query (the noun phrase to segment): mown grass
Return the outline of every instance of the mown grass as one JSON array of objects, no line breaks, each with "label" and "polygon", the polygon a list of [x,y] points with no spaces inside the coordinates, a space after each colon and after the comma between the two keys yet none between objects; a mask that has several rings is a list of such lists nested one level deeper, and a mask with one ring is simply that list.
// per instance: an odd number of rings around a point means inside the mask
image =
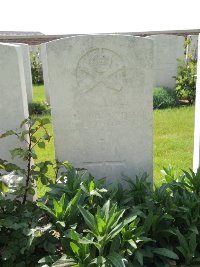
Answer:
[{"label": "mown grass", "polygon": [[[173,165],[177,173],[181,173],[181,169],[187,169],[192,168],[193,146],[194,118],[194,106],[190,107],[184,107],[171,109],[157,110],[154,111],[154,183],[158,185],[161,181],[162,177],[161,169],[168,166],[169,164]],[[45,150],[37,149],[36,151],[38,155],[38,161],[48,160],[55,161],[54,152],[54,148],[53,137],[50,142],[47,146]],[[34,101],[45,101],[44,90],[43,86],[34,86]],[[52,126],[50,123],[48,126],[48,130],[53,136]],[[50,169],[48,174],[50,177],[54,177],[53,169]],[[41,195],[44,190],[38,184],[39,188],[39,192]],[[51,119],[48,115],[47,117]]]},{"label": "mown grass", "polygon": [[33,98],[34,102],[44,102],[47,100],[45,99],[44,86],[42,85],[34,85],[33,88]]},{"label": "mown grass", "polygon": [[180,174],[182,169],[187,170],[192,167],[193,148],[194,122],[194,106],[189,107],[173,108],[174,109],[156,110],[154,112],[154,175],[154,181],[156,185],[160,182],[162,175],[160,170],[164,167],[168,166],[169,164],[173,165],[174,169]]},{"label": "mown grass", "polygon": [[[51,139],[44,149],[42,149],[36,146],[35,149],[38,159],[34,161],[36,163],[44,161],[48,161],[55,162],[54,141],[52,125],[52,123],[46,125],[46,128],[52,137]],[[44,86],[40,85],[41,86],[36,86],[32,87],[34,88],[33,92],[34,102],[43,102],[45,101]],[[46,189],[39,181],[37,184],[38,193],[38,196],[42,196],[45,193]],[[49,177],[53,180],[55,176],[53,168],[49,167],[47,175]],[[44,117],[49,119],[51,123],[51,116],[49,115],[45,115],[47,116],[41,116],[39,117]],[[42,131],[38,131],[36,134],[37,139],[42,133]]]}]

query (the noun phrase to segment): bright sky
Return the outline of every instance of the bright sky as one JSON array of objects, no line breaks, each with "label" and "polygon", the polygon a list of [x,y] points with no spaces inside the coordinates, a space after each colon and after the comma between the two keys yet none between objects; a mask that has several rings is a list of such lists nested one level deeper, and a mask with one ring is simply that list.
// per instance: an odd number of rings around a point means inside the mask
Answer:
[{"label": "bright sky", "polygon": [[90,33],[125,32],[165,30],[188,29],[200,29],[200,0],[112,0],[1,0],[0,5],[1,12],[0,19],[0,31],[40,31],[47,34]]}]

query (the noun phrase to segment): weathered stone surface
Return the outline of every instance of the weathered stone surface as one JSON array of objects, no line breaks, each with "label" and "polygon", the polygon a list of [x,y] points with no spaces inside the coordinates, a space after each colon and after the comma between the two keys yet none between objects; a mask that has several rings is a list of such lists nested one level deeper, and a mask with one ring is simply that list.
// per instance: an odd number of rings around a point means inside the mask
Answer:
[{"label": "weathered stone surface", "polygon": [[46,43],[44,43],[40,45],[40,56],[42,64],[43,72],[44,87],[45,91],[46,100],[49,105],[50,103],[50,98],[49,89],[49,85],[48,68],[47,58],[46,49]]},{"label": "weathered stone surface", "polygon": [[122,173],[132,178],[146,171],[152,180],[152,89],[153,43],[151,39],[128,36],[116,35],[92,35],[66,38],[47,43],[47,55],[51,103],[55,141],[56,156],[58,160],[68,160],[76,167],[86,167],[96,178],[107,177],[109,182],[120,179]]},{"label": "weathered stone surface", "polygon": [[154,40],[154,87],[160,86],[164,86],[170,88],[174,88],[175,86],[175,78],[174,78],[177,74],[177,69],[178,63],[177,58],[185,59],[184,53],[184,49],[183,47],[185,39],[183,36],[165,35],[156,35],[148,37]]},{"label": "weathered stone surface", "polygon": [[[8,130],[18,128],[22,120],[28,117],[28,109],[26,89],[24,71],[23,54],[22,47],[19,45],[4,44],[0,43],[0,97],[0,134]],[[17,142],[16,137],[8,137],[0,140],[0,158],[5,159],[11,162],[11,157],[9,151],[17,147],[22,146],[22,143]],[[22,166],[21,160],[17,161],[15,160],[14,162]]]}]

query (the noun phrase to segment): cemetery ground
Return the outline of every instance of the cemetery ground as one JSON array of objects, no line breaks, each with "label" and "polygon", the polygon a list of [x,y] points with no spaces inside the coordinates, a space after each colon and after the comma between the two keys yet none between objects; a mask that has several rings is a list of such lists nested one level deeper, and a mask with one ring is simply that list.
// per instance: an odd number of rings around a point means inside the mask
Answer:
[{"label": "cemetery ground", "polygon": [[[181,170],[189,170],[189,168],[192,168],[193,146],[194,120],[194,106],[190,106],[184,107],[170,109],[156,110],[154,112],[154,171],[154,184],[159,186],[162,182],[162,178],[163,176],[161,172],[162,169],[170,164],[173,166],[177,174],[181,174]],[[49,143],[44,150],[39,149],[35,152],[38,154],[38,162],[48,160],[55,161],[54,156],[54,142],[53,137]],[[34,86],[34,102],[40,102],[45,101],[44,88],[43,86]],[[43,195],[46,189],[38,183],[38,192],[39,196]],[[47,127],[48,131],[52,134],[53,132],[51,124],[48,124]],[[54,176],[53,169],[50,168],[48,174],[50,177]],[[51,118],[49,115],[45,115],[45,117]]]}]

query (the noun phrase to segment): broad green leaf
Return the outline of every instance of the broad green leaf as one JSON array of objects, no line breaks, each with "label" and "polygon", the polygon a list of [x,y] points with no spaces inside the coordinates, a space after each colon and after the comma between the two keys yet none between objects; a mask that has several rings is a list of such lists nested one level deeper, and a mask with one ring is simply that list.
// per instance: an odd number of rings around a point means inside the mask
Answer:
[{"label": "broad green leaf", "polygon": [[112,241],[111,243],[110,252],[116,251],[114,252],[116,252],[120,250],[121,240],[120,236],[116,236]]},{"label": "broad green leaf", "polygon": [[72,258],[68,258],[67,255],[63,255],[61,258],[52,264],[53,267],[62,267],[75,266],[77,264],[75,260]]},{"label": "broad green leaf", "polygon": [[141,266],[143,266],[143,254],[139,251],[137,250],[135,254],[136,257]]},{"label": "broad green leaf", "polygon": [[110,200],[108,200],[104,205],[102,209],[104,213],[105,218],[105,222],[107,223],[109,218],[110,202]]},{"label": "broad green leaf", "polygon": [[56,219],[56,215],[55,214],[51,209],[41,202],[38,202],[37,205],[44,210],[48,212],[47,213],[53,217],[55,219]]},{"label": "broad green leaf", "polygon": [[111,262],[114,266],[119,267],[125,267],[124,259],[121,257],[121,255],[115,252],[111,252],[113,253],[110,253],[107,257]]},{"label": "broad green leaf", "polygon": [[120,219],[121,218],[122,218],[125,211],[125,210],[114,211],[112,214],[112,209],[116,207],[114,206],[113,206],[110,213],[109,214],[110,217],[109,218],[107,226],[107,229],[111,229],[115,228],[118,223]]},{"label": "broad green leaf", "polygon": [[151,211],[146,218],[144,224],[144,229],[146,234],[148,234],[149,231],[152,225],[153,221],[153,214]]},{"label": "broad green leaf", "polygon": [[73,242],[70,242],[70,246],[72,250],[75,254],[79,256],[80,255],[79,252],[80,248]]},{"label": "broad green leaf", "polygon": [[58,202],[57,200],[56,202],[56,199],[53,199],[53,204],[55,213],[57,218],[63,220],[64,218],[64,214],[65,198],[65,194],[63,194]]},{"label": "broad green leaf", "polygon": [[98,229],[98,225],[97,227],[96,222],[94,216],[88,211],[83,208],[84,207],[78,206],[81,213],[84,218],[85,222],[92,232],[96,235],[97,235],[99,234]]},{"label": "broad green leaf", "polygon": [[104,230],[106,225],[106,221],[105,223],[104,220],[102,218],[98,217],[96,219],[98,227],[99,234],[100,232],[101,234]]},{"label": "broad green leaf", "polygon": [[89,192],[92,192],[95,186],[93,179],[90,183],[89,188]]},{"label": "broad green leaf", "polygon": [[28,188],[28,193],[33,196],[35,195],[35,189],[31,187]]},{"label": "broad green leaf", "polygon": [[190,252],[189,251],[189,248],[187,242],[185,238],[180,232],[181,231],[176,231],[176,233],[178,237],[180,245],[183,249],[185,252],[186,253]]},{"label": "broad green leaf", "polygon": [[108,236],[112,239],[120,233],[124,226],[123,222],[120,223],[110,232]]},{"label": "broad green leaf", "polygon": [[196,238],[196,234],[194,233],[193,232],[190,236],[189,245],[191,252],[195,253],[197,245]]},{"label": "broad green leaf", "polygon": [[3,192],[4,193],[8,192],[8,188],[7,184],[6,184],[3,182],[1,182],[2,193]]},{"label": "broad green leaf", "polygon": [[92,196],[94,195],[99,197],[102,198],[102,197],[98,192],[97,190],[92,190],[90,193],[91,197]]},{"label": "broad green leaf", "polygon": [[18,156],[19,157],[24,159],[27,158],[28,155],[27,150],[20,148],[16,148],[10,151],[12,158],[13,159]]},{"label": "broad green leaf", "polygon": [[81,197],[81,190],[79,190],[76,194],[71,200],[68,204],[66,210],[65,209],[64,219],[66,220],[70,218],[68,217],[73,218],[74,218],[74,217],[77,212],[78,208],[78,203]]},{"label": "broad green leaf", "polygon": [[124,224],[125,225],[126,225],[134,221],[137,217],[136,215],[132,215],[128,216],[126,219],[125,217]]},{"label": "broad green leaf", "polygon": [[128,242],[134,249],[137,249],[137,245],[133,239],[129,239]]},{"label": "broad green leaf", "polygon": [[38,143],[38,147],[44,149],[45,147],[45,142],[43,141]]},{"label": "broad green leaf", "polygon": [[178,260],[179,258],[177,254],[170,250],[165,248],[155,248],[152,252],[159,255],[167,257],[171,259]]}]

